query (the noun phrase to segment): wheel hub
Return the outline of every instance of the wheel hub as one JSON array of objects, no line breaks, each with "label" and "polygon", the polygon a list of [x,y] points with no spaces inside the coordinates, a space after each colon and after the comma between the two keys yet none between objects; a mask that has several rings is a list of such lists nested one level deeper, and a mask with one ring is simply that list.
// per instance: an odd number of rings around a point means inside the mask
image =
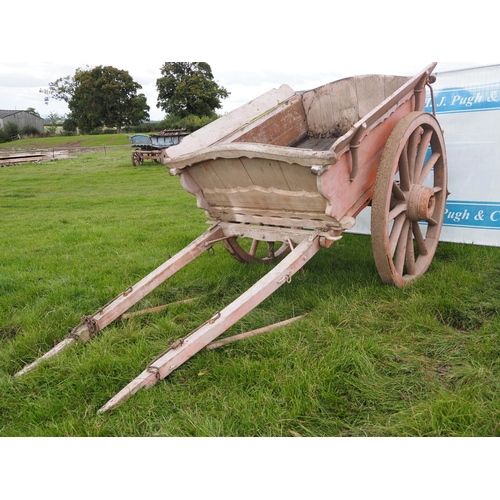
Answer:
[{"label": "wheel hub", "polygon": [[411,190],[408,200],[408,218],[412,221],[429,220],[433,215],[436,203],[433,189],[420,185],[414,185]]}]

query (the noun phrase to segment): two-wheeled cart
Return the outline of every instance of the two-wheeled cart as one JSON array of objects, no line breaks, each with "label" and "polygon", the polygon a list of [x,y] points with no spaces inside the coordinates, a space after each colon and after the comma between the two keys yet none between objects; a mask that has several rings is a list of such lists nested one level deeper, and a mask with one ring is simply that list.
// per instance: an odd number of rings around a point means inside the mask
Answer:
[{"label": "two-wheeled cart", "polygon": [[279,263],[246,292],[194,331],[177,341],[147,366],[145,370],[99,410],[104,412],[144,387],[152,386],[210,343],[285,283],[322,248],[327,248],[355,225],[355,217],[366,207],[371,205],[371,237],[376,266],[383,281],[401,287],[423,274],[431,263],[438,243],[447,197],[447,165],[443,133],[434,115],[423,111],[427,88],[432,89],[434,62],[413,77],[367,75],[343,79],[306,92],[297,93],[285,85],[269,92],[186,137],[179,145],[162,151],[161,160],[173,175],[179,175],[182,186],[195,196],[198,207],[204,210],[212,223],[207,231],[157,269],[91,316],[85,316],[64,341],[16,375],[29,371],[42,360],[54,355],[78,339],[88,340],[173,274],[218,242],[241,262]]},{"label": "two-wheeled cart", "polygon": [[152,160],[157,163],[159,163],[161,154],[163,150],[172,146],[179,144],[183,137],[189,134],[184,129],[161,130],[158,134],[136,134],[128,137],[134,149],[131,155],[132,163],[133,166],[139,166],[143,164],[144,160]]}]

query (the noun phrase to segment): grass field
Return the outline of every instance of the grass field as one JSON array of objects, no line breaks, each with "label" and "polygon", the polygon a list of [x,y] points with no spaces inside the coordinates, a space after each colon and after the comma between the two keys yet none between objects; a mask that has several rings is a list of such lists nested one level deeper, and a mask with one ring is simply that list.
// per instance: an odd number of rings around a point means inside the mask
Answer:
[{"label": "grass field", "polygon": [[88,135],[66,136],[57,135],[52,137],[22,139],[7,143],[0,144],[0,151],[31,149],[71,148],[88,148],[99,147],[130,146],[130,141],[127,134],[107,134],[103,135]]},{"label": "grass field", "polygon": [[136,310],[190,298],[197,300],[164,311],[114,322],[89,344],[79,343],[20,379],[11,375],[62,340],[73,327],[188,244],[206,229],[205,218],[195,201],[162,166],[146,161],[142,167],[131,167],[130,147],[80,154],[77,159],[0,168],[0,392],[0,436],[499,436],[500,432],[500,248],[441,243],[428,274],[403,290],[381,284],[372,258],[370,237],[348,234],[328,250],[322,249],[299,274],[228,331],[228,336],[306,313],[307,317],[288,326],[214,350],[199,353],[155,387],[141,391],[108,414],[96,414],[97,410],[168,346],[169,339],[182,337],[215,314],[265,274],[270,267],[240,264],[218,243],[213,254],[205,253],[135,306]]}]

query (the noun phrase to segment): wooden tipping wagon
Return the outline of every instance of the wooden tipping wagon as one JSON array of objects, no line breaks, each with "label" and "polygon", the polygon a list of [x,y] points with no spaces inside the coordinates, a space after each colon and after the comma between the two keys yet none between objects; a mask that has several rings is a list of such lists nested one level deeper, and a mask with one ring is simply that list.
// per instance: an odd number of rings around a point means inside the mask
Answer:
[{"label": "wooden tipping wagon", "polygon": [[176,129],[168,130],[169,129],[161,131],[157,134],[136,134],[128,137],[134,149],[131,155],[132,163],[133,166],[139,166],[143,164],[144,160],[149,159],[157,163],[160,161],[160,157],[163,149],[179,144],[183,138],[188,134],[185,129]]},{"label": "wooden tipping wagon", "polygon": [[327,248],[355,224],[355,218],[365,207],[372,205],[372,243],[376,266],[383,281],[401,287],[424,273],[430,265],[439,239],[447,195],[447,161],[442,131],[435,117],[423,111],[427,87],[431,90],[433,63],[412,78],[382,75],[358,76],[337,81],[307,92],[297,93],[285,85],[269,92],[185,138],[182,143],[162,152],[161,159],[172,175],[179,175],[182,186],[196,197],[198,207],[204,209],[212,224],[207,231],[149,275],[91,316],[85,316],[64,341],[16,375],[26,373],[42,360],[58,353],[77,339],[88,340],[170,276],[219,241],[241,262],[280,262],[246,292],[194,331],[177,341],[148,365],[144,371],[101,408],[100,412],[110,409],[142,387],[152,386],[210,343],[292,277],[323,247]]}]

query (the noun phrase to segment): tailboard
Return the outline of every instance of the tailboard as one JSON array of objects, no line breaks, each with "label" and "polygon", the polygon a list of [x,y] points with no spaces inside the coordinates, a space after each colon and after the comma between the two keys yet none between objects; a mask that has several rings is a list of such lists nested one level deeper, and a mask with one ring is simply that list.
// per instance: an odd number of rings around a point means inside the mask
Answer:
[{"label": "tailboard", "polygon": [[255,213],[260,217],[275,217],[287,219],[296,218],[300,214],[308,214],[306,218],[329,219],[325,215],[327,200],[318,192],[316,178],[311,174],[310,167],[267,159],[242,157],[234,159],[220,158],[189,166],[187,170],[192,178],[201,189],[204,198],[208,206],[207,210],[212,218],[235,221],[234,214],[239,214],[239,222],[255,222]]}]

